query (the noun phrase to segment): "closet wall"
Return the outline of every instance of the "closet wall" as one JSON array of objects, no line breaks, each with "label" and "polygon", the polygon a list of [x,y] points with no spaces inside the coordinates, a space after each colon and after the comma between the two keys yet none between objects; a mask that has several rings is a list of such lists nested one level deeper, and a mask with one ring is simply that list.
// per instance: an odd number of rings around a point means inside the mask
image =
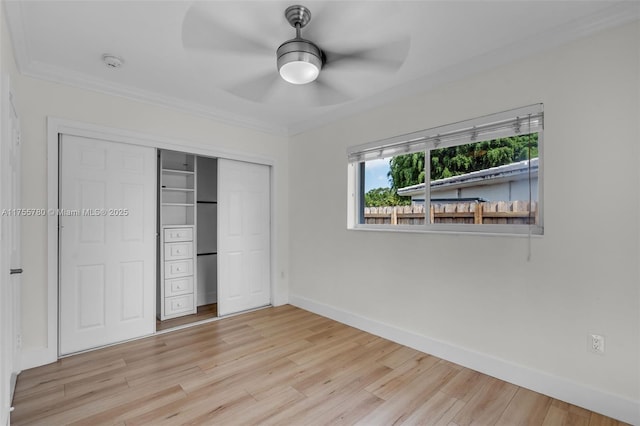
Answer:
[{"label": "closet wall", "polygon": [[[49,117],[64,117],[69,120],[136,132],[158,138],[166,143],[164,148],[170,148],[170,141],[174,141],[173,149],[179,150],[181,145],[202,150],[230,153],[230,158],[246,157],[265,160],[269,164],[274,164],[274,185],[276,189],[274,203],[277,208],[274,218],[277,240],[273,242],[276,272],[274,276],[274,304],[283,304],[288,300],[288,143],[287,137],[222,122],[169,108],[130,99],[31,78],[17,74],[14,83],[22,101],[23,155],[22,173],[23,181],[23,206],[46,207],[48,202],[47,121]],[[23,369],[55,361],[57,352],[57,291],[50,278],[48,260],[48,223],[46,217],[27,217],[23,224],[23,251],[31,254],[24,259],[22,319],[23,329]],[[6,33],[3,29],[3,47],[8,45],[4,43]],[[10,46],[2,52],[11,52]]]},{"label": "closet wall", "polygon": [[197,307],[217,303],[217,159],[181,152],[166,150],[159,150],[159,240],[157,308],[157,315],[160,320],[164,320],[197,313]]},{"label": "closet wall", "polygon": [[196,164],[194,155],[161,149],[159,165],[159,208],[160,216],[158,234],[159,242],[157,306],[156,311],[159,319],[163,320],[196,313],[196,301],[195,285],[198,276],[195,269],[196,225]]},{"label": "closet wall", "polygon": [[218,190],[217,159],[199,156],[196,158],[197,170],[197,224],[196,232],[197,236],[197,249],[196,266],[198,278],[196,302],[197,306],[212,304],[217,302],[217,200]]},{"label": "closet wall", "polygon": [[[271,167],[260,164],[201,156],[180,152],[160,150],[159,193],[159,266],[157,316],[162,321],[198,313],[198,307],[215,304],[205,309],[225,315],[272,304],[271,267],[271,196],[270,191]],[[195,316],[184,320],[197,321],[202,318]],[[160,325],[161,329],[170,323]]]}]

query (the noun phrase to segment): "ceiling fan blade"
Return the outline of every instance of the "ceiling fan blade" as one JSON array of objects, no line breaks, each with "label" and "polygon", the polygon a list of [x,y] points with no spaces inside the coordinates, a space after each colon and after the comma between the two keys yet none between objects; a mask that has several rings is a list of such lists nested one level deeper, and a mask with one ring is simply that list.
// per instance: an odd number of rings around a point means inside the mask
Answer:
[{"label": "ceiling fan blade", "polygon": [[229,92],[235,95],[248,100],[256,102],[262,102],[266,100],[273,91],[280,78],[276,71],[271,71],[248,80],[238,85],[232,87],[228,89]]},{"label": "ceiling fan blade", "polygon": [[378,1],[369,2],[365,5],[358,1],[324,1],[309,4],[312,15],[312,20],[303,30],[303,36],[322,45],[334,47],[342,45],[346,39],[362,41],[374,36],[374,40],[380,40],[377,36],[383,31],[386,35],[389,28],[382,28],[378,25],[372,25],[373,21],[377,23],[383,22],[392,27],[396,27],[394,19],[398,16],[402,6],[397,2]]},{"label": "ceiling fan blade", "polygon": [[261,39],[248,37],[242,34],[237,30],[227,25],[220,19],[216,19],[210,9],[206,8],[208,2],[196,2],[187,12],[184,18],[182,28],[182,40],[184,48],[193,49],[219,51],[224,51],[241,54],[254,53],[267,53],[273,55],[274,49]]},{"label": "ceiling fan blade", "polygon": [[259,75],[227,89],[227,91],[237,96],[247,100],[260,103],[283,102],[290,103],[292,107],[325,106],[337,104],[346,102],[352,99],[349,95],[343,92],[332,84],[328,83],[325,78],[321,77],[312,83],[304,85],[293,85],[282,80],[278,73],[269,71]]},{"label": "ceiling fan blade", "polygon": [[324,51],[326,58],[326,66],[335,69],[348,67],[355,69],[354,67],[366,67],[366,70],[370,70],[388,72],[393,72],[400,68],[404,62],[409,51],[410,39],[407,37],[394,41],[390,42],[374,47],[368,48],[347,50],[339,52],[329,51]]},{"label": "ceiling fan blade", "polygon": [[300,87],[300,89],[304,89],[306,93],[305,94],[309,100],[306,102],[314,106],[325,106],[338,104],[346,102],[352,99],[351,97],[337,88],[333,85],[328,83],[321,75],[317,80],[310,84]]}]

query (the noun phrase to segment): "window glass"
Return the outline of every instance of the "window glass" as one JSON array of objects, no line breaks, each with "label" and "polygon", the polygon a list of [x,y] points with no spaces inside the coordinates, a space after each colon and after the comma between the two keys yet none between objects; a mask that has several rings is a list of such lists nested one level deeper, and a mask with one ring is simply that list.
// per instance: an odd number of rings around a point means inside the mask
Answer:
[{"label": "window glass", "polygon": [[[538,134],[535,133],[430,150],[430,215],[432,223],[495,224],[537,224],[538,178]],[[416,197],[413,193],[400,188],[400,194]]]},{"label": "window glass", "polygon": [[376,141],[349,148],[347,152],[352,169],[353,200],[350,204],[356,219],[350,216],[349,223],[364,227],[396,229],[400,227],[430,231],[456,231],[543,234],[541,205],[542,175],[540,161],[543,133],[543,105],[537,104],[526,107]]},{"label": "window glass", "polygon": [[[362,210],[360,223],[364,224],[387,225],[425,225],[425,211],[424,202],[420,205],[412,205],[412,197],[398,195],[398,178],[392,171],[400,170],[407,178],[401,182],[424,182],[425,171],[424,162],[424,152],[411,154],[362,162],[363,195],[361,199]],[[399,160],[403,163],[401,167],[397,167]],[[424,184],[422,190],[424,194]]]}]

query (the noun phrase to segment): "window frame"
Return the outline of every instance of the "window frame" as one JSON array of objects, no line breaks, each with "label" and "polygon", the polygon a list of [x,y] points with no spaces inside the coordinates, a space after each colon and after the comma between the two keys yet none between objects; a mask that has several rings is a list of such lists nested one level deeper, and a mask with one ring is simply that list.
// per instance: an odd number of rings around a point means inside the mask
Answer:
[{"label": "window frame", "polygon": [[[543,159],[544,141],[544,117],[543,104],[541,103],[433,128],[355,146],[348,148],[348,196],[347,228],[351,230],[408,232],[419,233],[442,233],[521,236],[544,235],[544,199],[543,195],[544,165]],[[505,119],[527,118],[530,114],[536,114],[539,120],[534,130],[525,127],[520,133],[515,132],[511,135],[499,136],[506,137],[518,134],[529,134],[538,133],[538,177],[537,194],[538,224],[462,224],[430,223],[429,211],[431,206],[430,185],[425,183],[425,224],[418,225],[365,224],[363,219],[364,211],[364,165],[367,159],[363,158],[353,161],[354,157],[377,150],[383,152],[386,147],[393,149],[406,146],[410,148],[405,152],[398,152],[391,156],[402,155],[406,153],[425,152],[425,180],[429,179],[431,168],[431,150],[471,143],[466,139],[456,143],[451,141],[443,143],[422,142],[424,148],[411,150],[411,145],[420,144],[422,140],[434,139],[433,134],[455,133],[459,129],[467,129]],[[489,138],[479,137],[476,142],[494,139],[494,137]]]}]

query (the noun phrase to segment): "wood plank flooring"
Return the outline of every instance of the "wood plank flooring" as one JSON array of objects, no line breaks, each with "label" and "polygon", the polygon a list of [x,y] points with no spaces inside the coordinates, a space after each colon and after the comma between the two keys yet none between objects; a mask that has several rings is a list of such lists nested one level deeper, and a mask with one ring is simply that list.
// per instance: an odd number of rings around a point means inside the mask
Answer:
[{"label": "wood plank flooring", "polygon": [[459,366],[291,306],[281,306],[257,311],[178,331],[164,334],[62,359],[56,363],[25,371],[19,376],[11,421],[15,425],[39,424],[44,425],[173,425],[192,424],[246,425],[250,424],[283,425],[389,425],[393,424],[463,426],[468,425],[619,425],[623,423]]},{"label": "wood plank flooring", "polygon": [[174,318],[162,321],[156,319],[156,330],[159,331],[167,330],[175,327],[217,317],[217,302],[212,304],[198,306],[196,314],[181,316],[183,317]]}]

